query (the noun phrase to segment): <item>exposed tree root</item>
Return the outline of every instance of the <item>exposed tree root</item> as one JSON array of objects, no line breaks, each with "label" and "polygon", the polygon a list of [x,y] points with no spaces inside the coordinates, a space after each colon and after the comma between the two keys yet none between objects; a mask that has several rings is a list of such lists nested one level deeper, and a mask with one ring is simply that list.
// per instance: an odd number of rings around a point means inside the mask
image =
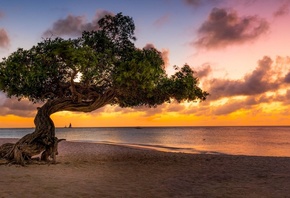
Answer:
[{"label": "exposed tree root", "polygon": [[[21,146],[20,145],[16,146],[15,144],[11,143],[7,143],[0,146],[0,159],[3,159],[0,161],[0,165],[1,165],[22,164],[20,165],[24,166],[27,164],[56,164],[56,155],[58,155],[58,144],[61,140],[62,141],[66,139],[59,139],[57,137],[53,138],[55,139],[53,143],[51,144],[46,146],[45,150],[41,153],[41,157],[32,158],[31,156],[27,155],[21,150]],[[10,160],[9,156],[12,152],[15,158],[11,159]]]}]

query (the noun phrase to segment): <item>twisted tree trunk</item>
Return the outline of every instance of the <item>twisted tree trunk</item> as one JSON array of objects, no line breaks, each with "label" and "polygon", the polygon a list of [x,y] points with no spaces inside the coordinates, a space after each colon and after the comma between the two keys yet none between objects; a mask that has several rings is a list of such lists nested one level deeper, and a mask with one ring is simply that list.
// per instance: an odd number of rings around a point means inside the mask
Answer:
[{"label": "twisted tree trunk", "polygon": [[[53,122],[50,117],[53,107],[53,102],[49,101],[40,108],[39,108],[36,116],[34,120],[35,126],[35,131],[32,133],[26,135],[20,139],[17,143],[13,144],[5,144],[0,147],[1,156],[15,163],[24,165],[26,160],[30,161],[32,156],[37,155],[53,146],[57,140],[55,136],[55,127]],[[44,159],[47,160],[49,159]]]},{"label": "twisted tree trunk", "polygon": [[70,98],[63,98],[47,101],[42,107],[38,108],[38,111],[34,120],[35,126],[35,131],[22,137],[19,141],[14,144],[10,143],[7,143],[0,146],[0,158],[4,158],[11,162],[18,164],[25,165],[25,163],[30,161],[32,157],[36,155],[41,154],[41,160],[45,161],[49,161],[50,157],[55,164],[56,160],[55,157],[57,154],[57,146],[59,141],[55,134],[55,127],[50,115],[57,112],[67,110],[65,111],[69,111],[90,112],[104,106],[109,103],[110,103],[114,96],[113,92],[107,91],[106,93],[92,101],[88,102],[84,101],[82,102],[78,102]]}]

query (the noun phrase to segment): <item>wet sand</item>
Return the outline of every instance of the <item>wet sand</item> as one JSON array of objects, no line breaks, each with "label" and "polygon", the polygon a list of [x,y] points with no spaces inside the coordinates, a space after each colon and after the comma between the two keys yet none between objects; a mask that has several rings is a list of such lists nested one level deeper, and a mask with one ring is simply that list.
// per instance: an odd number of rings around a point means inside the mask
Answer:
[{"label": "wet sand", "polygon": [[[59,154],[57,158],[57,164],[45,165],[32,164],[25,167],[13,165],[3,165],[3,160],[0,160],[0,198],[7,197],[28,197],[32,198],[41,197],[145,197],[253,197],[290,197],[290,158],[276,157],[260,157],[240,156],[193,154],[170,153],[112,145],[89,143],[68,142],[64,141],[59,144]],[[15,142],[15,139],[0,139],[0,145],[7,142]]]}]

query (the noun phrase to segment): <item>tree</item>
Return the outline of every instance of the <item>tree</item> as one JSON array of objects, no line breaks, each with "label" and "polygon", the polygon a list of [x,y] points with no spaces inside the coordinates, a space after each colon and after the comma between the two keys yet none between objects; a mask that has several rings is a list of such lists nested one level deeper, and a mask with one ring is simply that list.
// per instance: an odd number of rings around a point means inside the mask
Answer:
[{"label": "tree", "polygon": [[55,126],[49,115],[61,111],[90,112],[107,105],[118,105],[122,107],[130,107],[143,106],[154,107],[175,98],[179,102],[186,100],[188,101],[205,100],[208,94],[197,86],[198,80],[189,66],[185,65],[179,69],[176,67],[176,73],[170,77],[166,74],[161,53],[154,48],[139,49],[134,46],[135,39],[134,34],[135,25],[133,19],[120,13],[114,16],[108,15],[99,21],[99,29],[91,32],[83,32],[82,37],[73,39],[49,38],[39,43],[28,50],[19,49],[3,60],[0,64],[0,90],[6,93],[8,97],[16,97],[20,100],[26,98],[33,102],[44,102],[43,106],[39,108],[34,120],[35,126],[35,131],[23,137],[15,144],[5,144],[0,147],[0,157],[16,163],[23,164],[33,156],[42,153],[42,160],[47,161],[49,157],[55,158],[58,140],[55,135]]}]

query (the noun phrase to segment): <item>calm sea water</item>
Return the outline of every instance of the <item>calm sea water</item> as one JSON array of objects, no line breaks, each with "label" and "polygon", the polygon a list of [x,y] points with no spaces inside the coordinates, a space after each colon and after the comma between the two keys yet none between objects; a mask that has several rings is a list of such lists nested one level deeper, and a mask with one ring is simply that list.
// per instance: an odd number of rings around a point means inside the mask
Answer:
[{"label": "calm sea water", "polygon": [[[56,136],[59,138],[64,138],[68,141],[76,141],[96,143],[104,143],[126,145],[146,148],[170,152],[198,153],[221,154],[241,155],[260,156],[285,156],[290,157],[290,127],[155,127],[133,128],[56,128]],[[0,129],[0,138],[20,138],[26,134],[33,132],[33,129]]]}]

